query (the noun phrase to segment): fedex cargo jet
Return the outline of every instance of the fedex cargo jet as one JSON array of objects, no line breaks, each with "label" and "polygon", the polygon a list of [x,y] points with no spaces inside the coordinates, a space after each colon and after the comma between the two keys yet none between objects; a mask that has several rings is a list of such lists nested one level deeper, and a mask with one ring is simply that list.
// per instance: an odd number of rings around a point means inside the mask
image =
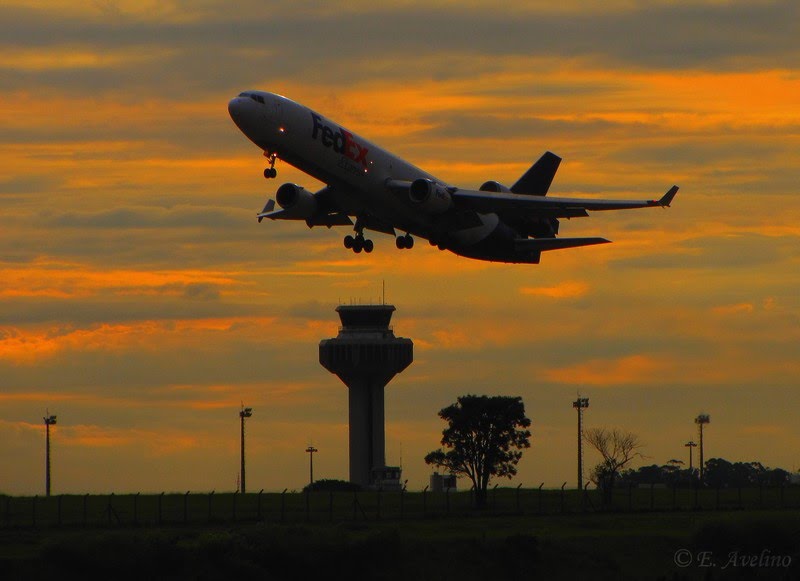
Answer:
[{"label": "fedex cargo jet", "polygon": [[585,217],[592,211],[669,206],[678,190],[675,185],[659,200],[635,201],[546,197],[561,158],[548,151],[509,188],[495,181],[487,181],[477,191],[460,188],[429,174],[306,107],[282,96],[262,91],[244,91],[228,103],[229,113],[240,130],[263,151],[269,165],[263,173],[266,178],[276,178],[275,160],[281,159],[327,185],[315,193],[293,183],[283,183],[258,215],[258,219],[302,220],[309,226],[352,226],[355,234],[344,236],[344,246],[356,252],[371,252],[375,246],[363,233],[367,230],[395,236],[397,249],[411,249],[414,244],[414,236],[428,240],[431,244],[469,258],[498,262],[538,264],[543,251],[606,243],[607,239],[598,237],[558,238],[559,219]]}]

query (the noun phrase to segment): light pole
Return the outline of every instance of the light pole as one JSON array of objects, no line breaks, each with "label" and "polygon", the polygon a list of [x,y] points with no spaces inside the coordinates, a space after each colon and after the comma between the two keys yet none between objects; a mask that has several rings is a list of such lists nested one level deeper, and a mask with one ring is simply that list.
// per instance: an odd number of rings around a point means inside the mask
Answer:
[{"label": "light pole", "polygon": [[693,448],[698,446],[697,445],[694,441],[690,441],[683,445],[689,448],[689,461],[690,459],[689,466],[690,474],[692,474],[693,470]]},{"label": "light pole", "polygon": [[699,471],[700,469],[700,481],[703,482],[704,472],[704,457],[703,434],[703,425],[710,423],[710,416],[707,414],[700,414],[695,418],[695,422],[699,427],[699,435],[700,461]]},{"label": "light pole", "polygon": [[309,490],[313,484],[314,480],[313,475],[313,454],[319,450],[312,446],[314,445],[309,445],[305,451],[305,452],[309,453],[310,465],[310,479]]},{"label": "light pole", "polygon": [[243,494],[246,492],[245,459],[245,418],[248,418],[252,416],[252,408],[245,408],[242,404],[242,408],[239,413],[241,425],[241,461],[240,472],[241,480],[240,487]]},{"label": "light pole", "polygon": [[47,414],[43,419],[46,427],[46,495],[48,498],[51,494],[51,472],[50,449],[50,426],[56,424],[56,415],[49,415],[49,411],[48,409]]},{"label": "light pole", "polygon": [[573,402],[573,407],[577,410],[578,416],[578,491],[583,489],[582,458],[582,418],[583,410],[589,407],[589,399],[578,397],[578,399]]}]

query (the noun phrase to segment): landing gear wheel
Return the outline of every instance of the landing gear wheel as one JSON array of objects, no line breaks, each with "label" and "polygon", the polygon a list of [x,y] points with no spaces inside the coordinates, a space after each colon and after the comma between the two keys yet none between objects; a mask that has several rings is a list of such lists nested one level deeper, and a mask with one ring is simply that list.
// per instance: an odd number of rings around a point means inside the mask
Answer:
[{"label": "landing gear wheel", "polygon": [[363,244],[365,252],[367,253],[371,253],[372,252],[374,248],[374,244],[372,240],[368,239],[366,239]]},{"label": "landing gear wheel", "polygon": [[269,161],[270,166],[264,170],[264,177],[267,179],[271,179],[277,177],[277,171],[274,167],[277,159],[277,154],[273,153],[269,153],[265,152],[264,154]]},{"label": "landing gear wheel", "polygon": [[406,243],[405,236],[398,236],[396,239],[396,246],[398,249],[402,249],[406,248]]},{"label": "landing gear wheel", "polygon": [[364,248],[364,239],[361,237],[357,236],[354,240],[353,246],[352,248],[355,253],[361,253]]},{"label": "landing gear wheel", "polygon": [[345,248],[350,249],[354,248],[355,243],[355,239],[352,235],[348,235],[344,237],[344,246]]},{"label": "landing gear wheel", "polygon": [[413,237],[409,234],[407,234],[403,237],[404,239],[404,244],[405,248],[410,249],[412,249],[414,245],[414,241]]}]

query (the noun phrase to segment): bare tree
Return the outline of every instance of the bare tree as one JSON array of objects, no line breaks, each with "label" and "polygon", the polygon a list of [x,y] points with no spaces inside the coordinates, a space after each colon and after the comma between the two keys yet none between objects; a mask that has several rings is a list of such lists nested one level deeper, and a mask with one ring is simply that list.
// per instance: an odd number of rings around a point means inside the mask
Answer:
[{"label": "bare tree", "polygon": [[592,479],[598,487],[602,488],[609,496],[615,480],[622,469],[636,457],[644,457],[638,450],[643,446],[638,437],[632,433],[615,428],[611,429],[601,428],[592,428],[584,432],[584,440],[599,452],[603,460],[592,471]]}]

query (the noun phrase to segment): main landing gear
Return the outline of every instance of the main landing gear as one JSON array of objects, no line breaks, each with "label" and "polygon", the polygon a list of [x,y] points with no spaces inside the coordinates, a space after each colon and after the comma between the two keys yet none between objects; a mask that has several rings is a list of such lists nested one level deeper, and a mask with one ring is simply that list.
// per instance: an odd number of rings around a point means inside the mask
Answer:
[{"label": "main landing gear", "polygon": [[265,152],[264,156],[268,158],[270,166],[264,170],[264,178],[269,179],[276,178],[277,174],[277,170],[274,168],[277,158],[277,154]]},{"label": "main landing gear", "polygon": [[369,239],[365,239],[362,232],[358,232],[355,236],[349,235],[345,236],[344,243],[345,248],[351,249],[356,253],[360,253],[363,249],[366,253],[370,253],[374,250],[374,245],[373,241]]},{"label": "main landing gear", "polygon": [[413,248],[414,244],[414,240],[412,236],[407,233],[407,234],[396,237],[396,247],[399,249],[409,249]]}]

